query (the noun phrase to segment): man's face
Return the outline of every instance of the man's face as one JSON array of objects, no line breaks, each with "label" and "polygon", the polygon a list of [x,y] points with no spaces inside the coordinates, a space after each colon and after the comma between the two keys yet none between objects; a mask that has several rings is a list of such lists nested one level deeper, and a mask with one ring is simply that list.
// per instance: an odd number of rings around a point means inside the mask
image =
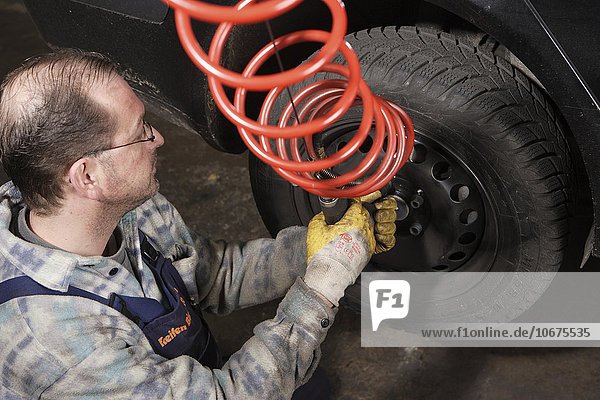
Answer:
[{"label": "man's face", "polygon": [[[110,150],[102,153],[98,157],[104,166],[105,178],[104,192],[106,196],[105,201],[109,206],[123,207],[123,211],[128,211],[136,207],[155,194],[158,190],[159,184],[155,176],[156,169],[157,149],[165,142],[159,131],[153,128],[155,138],[154,142],[148,141]],[[143,104],[122,78],[116,76],[110,83],[94,93],[94,98],[108,109],[115,121],[115,132],[111,141],[111,146],[117,146],[144,139],[153,134],[144,125],[145,108]]]}]

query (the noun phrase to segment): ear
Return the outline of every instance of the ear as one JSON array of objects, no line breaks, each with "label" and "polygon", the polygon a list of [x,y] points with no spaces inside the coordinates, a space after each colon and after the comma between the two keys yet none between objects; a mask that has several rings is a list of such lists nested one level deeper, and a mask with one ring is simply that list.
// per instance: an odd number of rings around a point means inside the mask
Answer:
[{"label": "ear", "polygon": [[101,200],[103,197],[100,175],[100,165],[96,159],[85,157],[76,161],[69,169],[65,178],[72,191],[79,196],[93,200]]}]

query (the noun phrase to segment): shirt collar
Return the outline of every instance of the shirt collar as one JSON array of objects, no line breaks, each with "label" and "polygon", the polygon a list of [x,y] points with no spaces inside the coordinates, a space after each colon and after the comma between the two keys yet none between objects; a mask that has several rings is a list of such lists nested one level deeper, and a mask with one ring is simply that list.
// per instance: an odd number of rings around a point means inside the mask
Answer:
[{"label": "shirt collar", "polygon": [[[22,272],[40,284],[51,289],[61,291],[67,291],[73,274],[77,267],[90,267],[99,266],[108,262],[107,258],[99,256],[91,257],[81,256],[58,249],[52,249],[28,242],[14,235],[10,230],[11,221],[17,217],[19,210],[24,207],[21,194],[11,181],[0,187],[0,255]],[[128,226],[128,230],[123,230],[124,236],[127,236],[132,227]],[[128,225],[132,225],[131,216],[127,215]]]}]

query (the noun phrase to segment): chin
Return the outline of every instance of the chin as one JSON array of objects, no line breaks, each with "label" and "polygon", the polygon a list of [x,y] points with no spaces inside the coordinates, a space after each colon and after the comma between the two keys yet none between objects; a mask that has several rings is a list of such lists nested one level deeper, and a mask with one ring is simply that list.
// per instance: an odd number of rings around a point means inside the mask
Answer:
[{"label": "chin", "polygon": [[129,203],[130,211],[136,208],[157,194],[160,186],[158,181],[155,177],[151,182],[144,194],[139,196]]}]

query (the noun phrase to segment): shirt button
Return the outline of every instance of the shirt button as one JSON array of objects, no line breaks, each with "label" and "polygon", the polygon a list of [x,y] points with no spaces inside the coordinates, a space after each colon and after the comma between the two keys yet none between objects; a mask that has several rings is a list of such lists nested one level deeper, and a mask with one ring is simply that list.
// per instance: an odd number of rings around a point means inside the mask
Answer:
[{"label": "shirt button", "polygon": [[327,328],[330,324],[330,322],[328,318],[325,318],[320,321],[320,323],[322,328]]},{"label": "shirt button", "polygon": [[118,268],[114,267],[116,268],[112,268],[109,272],[109,275],[112,276],[113,276],[118,273],[119,269],[118,271]]}]

